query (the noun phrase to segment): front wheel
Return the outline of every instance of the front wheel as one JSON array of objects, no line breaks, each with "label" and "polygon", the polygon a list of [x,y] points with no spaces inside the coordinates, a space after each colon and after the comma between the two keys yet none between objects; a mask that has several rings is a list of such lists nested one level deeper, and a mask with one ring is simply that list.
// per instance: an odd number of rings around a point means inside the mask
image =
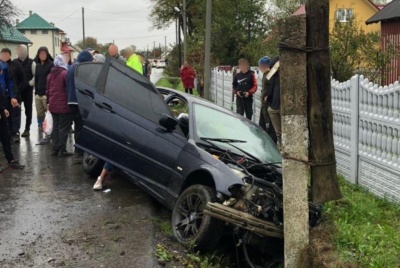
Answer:
[{"label": "front wheel", "polygon": [[202,214],[207,202],[216,202],[217,200],[215,189],[202,185],[193,185],[188,188],[181,194],[176,203],[172,215],[172,228],[175,236],[179,242],[187,246],[195,246],[195,249],[207,251],[214,249],[221,237],[222,229],[223,225],[222,222],[207,215]]},{"label": "front wheel", "polygon": [[84,152],[83,155],[83,160],[82,164],[84,172],[89,175],[95,177],[99,176],[102,170],[105,162],[96,157],[86,152]]}]

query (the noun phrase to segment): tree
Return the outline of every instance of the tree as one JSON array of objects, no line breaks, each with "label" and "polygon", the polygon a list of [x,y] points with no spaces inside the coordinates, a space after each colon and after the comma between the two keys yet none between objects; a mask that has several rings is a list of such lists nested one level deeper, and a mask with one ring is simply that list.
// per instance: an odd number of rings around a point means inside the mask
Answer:
[{"label": "tree", "polygon": [[383,71],[389,67],[390,60],[395,56],[397,50],[393,47],[389,47],[386,51],[382,51],[380,45],[380,34],[377,32],[366,33],[359,25],[356,19],[354,17],[350,22],[344,23],[336,22],[330,36],[331,58],[331,66],[333,78],[339,81],[345,81],[351,78],[355,73],[366,74],[371,81],[379,82]]},{"label": "tree", "polygon": [[[266,20],[265,0],[236,0],[233,6],[231,0],[220,0],[218,1],[213,1],[213,18],[212,39],[219,42],[213,42],[211,50],[215,64],[228,64],[232,65],[237,64],[237,59],[246,55],[242,49],[252,42],[258,41],[261,36],[264,36],[267,30],[268,20]],[[197,42],[204,43],[205,27],[205,3],[201,0],[187,1],[188,34],[191,41],[187,40],[188,44],[188,52],[190,49],[196,55],[200,54],[200,51],[193,51],[195,49],[203,49],[203,46]],[[151,14],[154,28],[165,28],[174,22],[181,14],[173,9],[176,7],[182,10],[182,0],[149,0],[154,4]],[[204,59],[200,59],[202,63]]]},{"label": "tree", "polygon": [[2,30],[11,28],[13,25],[13,20],[19,13],[19,11],[10,0],[0,0],[0,39],[2,36]]},{"label": "tree", "polygon": [[91,48],[100,52],[100,53],[104,53],[107,51],[108,45],[104,45],[98,42],[97,38],[93,37],[86,37],[85,40],[85,46],[84,48],[83,40],[78,41],[76,45],[83,49],[90,48]]}]

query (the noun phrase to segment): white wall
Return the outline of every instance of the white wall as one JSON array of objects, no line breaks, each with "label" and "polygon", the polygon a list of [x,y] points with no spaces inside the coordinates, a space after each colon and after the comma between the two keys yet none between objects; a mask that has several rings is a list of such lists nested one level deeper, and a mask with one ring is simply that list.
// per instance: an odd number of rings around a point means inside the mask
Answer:
[{"label": "white wall", "polygon": [[37,32],[35,33],[37,34],[32,34],[32,30],[26,30],[25,29],[24,34],[33,44],[29,48],[29,54],[31,58],[35,57],[37,53],[37,51],[40,47],[45,46],[49,49],[50,55],[54,56],[60,53],[61,49],[62,38],[66,35],[60,34],[59,35],[58,31],[53,30],[49,30],[48,29],[47,34],[43,34],[43,30],[33,30]]}]

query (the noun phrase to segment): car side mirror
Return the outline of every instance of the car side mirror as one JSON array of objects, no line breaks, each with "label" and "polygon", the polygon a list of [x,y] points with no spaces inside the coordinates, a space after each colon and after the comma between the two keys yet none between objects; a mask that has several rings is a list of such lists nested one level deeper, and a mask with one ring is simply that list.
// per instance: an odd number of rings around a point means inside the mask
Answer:
[{"label": "car side mirror", "polygon": [[165,114],[163,114],[159,121],[159,124],[167,130],[169,131],[173,131],[177,125],[178,123],[177,119],[169,115]]}]

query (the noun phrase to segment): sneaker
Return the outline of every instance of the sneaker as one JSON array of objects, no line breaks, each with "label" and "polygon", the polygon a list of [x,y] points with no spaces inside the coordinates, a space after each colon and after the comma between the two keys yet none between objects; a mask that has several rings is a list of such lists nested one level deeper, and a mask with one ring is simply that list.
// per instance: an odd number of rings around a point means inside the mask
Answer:
[{"label": "sneaker", "polygon": [[9,167],[16,170],[21,170],[25,168],[25,165],[21,165],[18,160],[13,160],[13,161],[9,163]]},{"label": "sneaker", "polygon": [[65,150],[61,150],[59,154],[60,157],[69,157],[74,155],[74,153],[69,152]]},{"label": "sneaker", "polygon": [[102,190],[102,181],[100,177],[99,176],[96,182],[93,187],[93,190]]},{"label": "sneaker", "polygon": [[30,134],[29,130],[25,130],[22,134],[22,135],[20,136],[25,138],[30,136]]}]

